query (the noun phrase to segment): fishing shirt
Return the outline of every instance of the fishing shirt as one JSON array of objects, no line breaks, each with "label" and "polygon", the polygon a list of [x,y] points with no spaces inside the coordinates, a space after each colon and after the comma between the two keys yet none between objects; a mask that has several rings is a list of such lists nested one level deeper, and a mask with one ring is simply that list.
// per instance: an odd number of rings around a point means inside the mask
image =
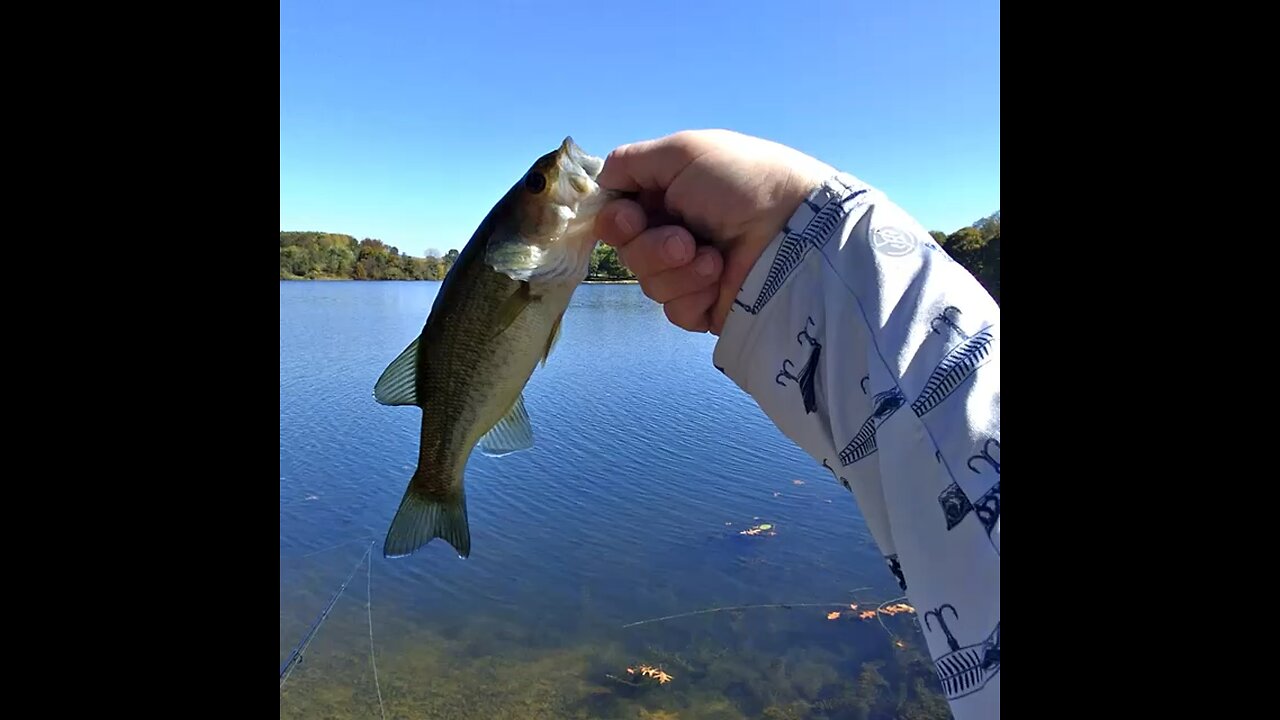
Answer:
[{"label": "fishing shirt", "polygon": [[925,228],[875,188],[844,172],[813,190],[762,254],[736,297],[714,351],[714,365],[754,399],[777,427],[851,492],[873,538],[909,603],[914,606],[942,687],[956,720],[986,720],[999,717],[1000,581],[1000,455],[999,306],[977,280],[935,243]]}]

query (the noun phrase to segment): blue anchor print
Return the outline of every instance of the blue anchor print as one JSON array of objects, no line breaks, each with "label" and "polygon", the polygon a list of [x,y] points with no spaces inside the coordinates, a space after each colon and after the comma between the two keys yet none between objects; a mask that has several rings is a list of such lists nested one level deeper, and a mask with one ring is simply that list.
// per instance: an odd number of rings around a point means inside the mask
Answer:
[{"label": "blue anchor print", "polygon": [[945,604],[924,613],[926,629],[932,633],[930,616],[937,620],[945,636],[949,651],[938,658],[935,664],[941,685],[948,700],[955,700],[980,691],[999,670],[999,622],[989,637],[982,642],[962,647],[945,623],[945,609],[951,609],[954,619],[958,619],[958,614],[951,604]]},{"label": "blue anchor print", "polygon": [[1000,516],[1000,484],[998,480],[992,487],[974,503],[974,512],[984,527],[990,540]]},{"label": "blue anchor print", "polygon": [[917,417],[922,417],[940,404],[992,357],[994,336],[987,328],[968,338],[949,350],[932,372],[916,400],[912,404],[912,408]]},{"label": "blue anchor print", "polygon": [[946,609],[951,609],[954,619],[958,619],[958,614],[953,606],[949,604],[944,604],[932,610],[926,611],[924,617],[927,630],[932,631],[930,620],[930,615],[936,618],[946,638],[949,648],[953,652],[959,650],[960,646],[947,626],[945,622],[944,614]]},{"label": "blue anchor print", "polygon": [[[983,526],[989,540],[998,555],[1000,551],[993,533],[1000,516],[1000,484],[998,478],[994,485],[976,500],[972,501],[957,482],[953,481],[939,494],[938,501],[943,512],[947,531],[954,530],[972,511]],[[1001,442],[995,438],[988,438],[983,444],[981,452],[970,457],[967,464],[970,470],[977,474],[983,474],[983,463],[993,469],[998,477],[1000,471],[999,460],[992,455],[993,450],[998,454]],[[941,462],[941,455],[939,451],[935,456]]]},{"label": "blue anchor print", "polygon": [[824,247],[847,215],[850,201],[868,192],[866,188],[855,190],[851,188],[849,193],[837,201],[831,201],[821,206],[800,231],[796,232],[788,226],[783,239],[771,262],[770,267],[754,301],[749,304],[735,297],[733,305],[753,315],[759,314],[781,287],[789,276],[800,264],[810,249]]},{"label": "blue anchor print", "polygon": [[775,377],[775,382],[781,386],[786,387],[785,379],[795,382],[800,389],[803,403],[807,414],[815,412],[817,408],[815,384],[818,362],[822,348],[818,340],[808,333],[808,328],[814,324],[812,317],[807,317],[805,327],[796,336],[797,342],[802,345],[807,344],[811,347],[811,352],[808,360],[797,376],[794,371],[794,363],[788,359],[784,359],[781,371]]},{"label": "blue anchor print", "polygon": [[[938,501],[943,511],[947,531],[954,529],[973,511],[985,530],[989,540],[999,554],[999,549],[992,535],[1000,514],[1000,486],[998,478],[996,483],[975,501],[971,501],[958,483],[953,481],[939,494]],[[1001,442],[995,438],[988,438],[983,444],[981,452],[970,457],[967,463],[970,470],[977,474],[982,474],[984,463],[996,472],[998,477],[1000,471],[999,460],[992,455],[993,450],[998,454]],[[941,453],[937,452],[936,457],[941,462]]]},{"label": "blue anchor print", "polygon": [[982,471],[975,467],[974,462],[979,461],[985,462],[994,470],[997,476],[1000,472],[999,460],[993,458],[990,453],[992,444],[998,452],[1000,448],[1000,441],[994,438],[990,438],[984,442],[983,450],[980,453],[969,458],[968,463],[968,467],[975,473],[981,474]]},{"label": "blue anchor print", "polygon": [[939,315],[935,316],[931,322],[931,330],[936,334],[945,334],[946,331],[940,329],[940,325],[949,329],[957,334],[963,339],[968,339],[969,335],[962,330],[957,323],[957,319],[961,312],[959,309],[953,306],[948,306]]},{"label": "blue anchor print", "polygon": [[879,393],[872,398],[873,410],[854,437],[840,452],[840,460],[843,466],[847,466],[876,452],[876,430],[881,425],[900,408],[905,404],[905,398],[900,389],[895,386],[889,390]]},{"label": "blue anchor print", "polygon": [[794,374],[790,368],[794,368],[793,362],[789,359],[783,359],[782,370],[775,377],[775,382],[783,387],[787,386],[783,379],[788,379],[798,383],[800,377]]}]

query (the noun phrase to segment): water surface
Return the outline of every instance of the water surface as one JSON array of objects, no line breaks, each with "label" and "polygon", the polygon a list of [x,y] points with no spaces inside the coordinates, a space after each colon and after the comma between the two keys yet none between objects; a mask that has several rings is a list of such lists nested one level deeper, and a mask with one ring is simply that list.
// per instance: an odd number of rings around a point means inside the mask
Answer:
[{"label": "water surface", "polygon": [[[830,607],[765,608],[709,613],[623,628],[626,623],[709,608],[777,603],[878,603],[900,595],[849,493],[772,425],[750,398],[711,366],[715,337],[675,329],[635,285],[583,285],[575,295],[549,363],[535,372],[525,392],[537,447],[499,459],[474,453],[465,474],[473,553],[463,561],[440,539],[407,558],[383,560],[380,546],[414,467],[421,410],[377,405],[370,392],[381,371],[420,332],[439,282],[282,282],[280,286],[280,655],[283,663],[345,581],[352,578],[281,691],[281,717],[379,717],[378,686],[388,718],[893,717],[908,706],[922,717],[946,717],[913,615],[828,621]],[[612,680],[639,663],[660,664],[675,679],[661,686],[634,688]],[[777,534],[747,537],[738,532],[768,522]],[[370,658],[370,615],[378,682]]]}]

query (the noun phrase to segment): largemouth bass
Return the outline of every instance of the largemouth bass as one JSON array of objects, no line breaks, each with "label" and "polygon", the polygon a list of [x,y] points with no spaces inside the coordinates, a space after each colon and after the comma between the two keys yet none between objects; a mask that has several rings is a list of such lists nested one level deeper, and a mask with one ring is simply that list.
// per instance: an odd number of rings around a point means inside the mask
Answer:
[{"label": "largemouth bass", "polygon": [[487,214],[444,279],[421,334],[386,368],[373,389],[376,401],[388,406],[417,406],[423,410],[417,465],[388,532],[382,553],[388,558],[408,556],[435,538],[445,539],[462,559],[469,556],[471,543],[464,484],[464,470],[475,447],[490,456],[501,456],[533,447],[532,425],[522,393],[539,360],[546,364],[571,296],[586,275],[596,238],[593,228],[596,213],[613,194],[602,190],[595,181],[605,162],[582,151],[568,136],[559,148],[540,157]]}]

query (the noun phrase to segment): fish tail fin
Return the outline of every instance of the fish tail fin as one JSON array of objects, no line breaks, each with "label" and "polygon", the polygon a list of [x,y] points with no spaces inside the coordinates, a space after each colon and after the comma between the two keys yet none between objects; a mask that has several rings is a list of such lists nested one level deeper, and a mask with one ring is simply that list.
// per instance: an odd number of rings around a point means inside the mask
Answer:
[{"label": "fish tail fin", "polygon": [[444,494],[429,493],[422,490],[419,481],[420,470],[411,481],[388,531],[383,550],[384,557],[393,558],[408,556],[436,538],[441,538],[450,544],[461,558],[468,558],[470,551],[470,536],[465,496],[460,482],[456,489]]}]

